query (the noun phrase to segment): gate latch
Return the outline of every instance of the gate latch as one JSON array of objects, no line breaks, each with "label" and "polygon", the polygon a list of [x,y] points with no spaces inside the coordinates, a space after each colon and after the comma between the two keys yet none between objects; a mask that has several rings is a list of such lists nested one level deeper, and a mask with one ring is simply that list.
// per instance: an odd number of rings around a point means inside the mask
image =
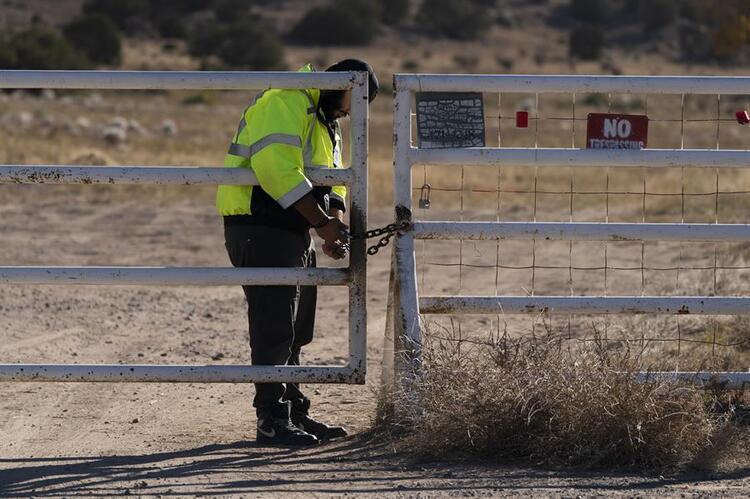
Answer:
[{"label": "gate latch", "polygon": [[429,209],[431,202],[430,200],[431,188],[430,184],[424,184],[421,188],[420,194],[419,205],[419,209]]}]

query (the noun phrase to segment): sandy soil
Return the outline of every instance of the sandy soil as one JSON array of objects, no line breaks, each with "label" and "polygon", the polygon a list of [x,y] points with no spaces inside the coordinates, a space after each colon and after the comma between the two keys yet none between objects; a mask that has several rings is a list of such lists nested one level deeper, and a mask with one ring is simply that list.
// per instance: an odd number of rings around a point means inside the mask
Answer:
[{"label": "sandy soil", "polygon": [[[451,463],[416,463],[368,435],[379,374],[389,258],[387,252],[369,260],[369,369],[367,386],[310,385],[316,415],[351,428],[353,436],[340,442],[298,452],[255,446],[251,386],[226,385],[0,383],[0,496],[221,495],[287,495],[500,496],[523,495],[564,496],[610,495],[741,496],[747,493],[750,477],[747,469],[727,475],[663,477],[530,469],[506,466]],[[7,286],[0,287],[0,356],[3,362],[243,363],[249,360],[243,297],[240,288],[182,288]],[[210,198],[185,188],[183,199],[164,205],[146,198],[112,202],[74,200],[61,188],[29,187],[22,203],[5,188],[0,191],[0,251],[3,265],[227,265],[220,222],[213,212]],[[345,289],[322,288],[317,339],[306,352],[308,363],[343,362],[346,342]],[[385,222],[390,213],[377,212],[370,225]]]}]

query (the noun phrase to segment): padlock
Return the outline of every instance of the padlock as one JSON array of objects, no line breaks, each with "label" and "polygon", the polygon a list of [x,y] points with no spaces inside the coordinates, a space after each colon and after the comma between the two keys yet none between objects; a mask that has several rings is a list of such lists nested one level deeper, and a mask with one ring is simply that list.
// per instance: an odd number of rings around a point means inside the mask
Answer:
[{"label": "padlock", "polygon": [[419,209],[429,209],[431,204],[430,199],[431,188],[430,184],[424,184],[421,188],[420,194],[419,205]]}]

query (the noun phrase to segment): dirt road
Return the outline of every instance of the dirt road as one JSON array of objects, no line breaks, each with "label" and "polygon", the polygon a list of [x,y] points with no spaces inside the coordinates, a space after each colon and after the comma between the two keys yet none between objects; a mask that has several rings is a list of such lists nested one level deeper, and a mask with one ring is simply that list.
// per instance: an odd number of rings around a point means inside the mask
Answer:
[{"label": "dirt road", "polygon": [[[301,451],[262,448],[255,445],[251,386],[226,385],[0,383],[0,496],[219,495],[291,495],[499,496],[522,495],[567,496],[611,494],[697,496],[747,494],[750,470],[728,476],[672,478],[530,469],[502,466],[410,462],[382,442],[371,440],[366,433],[374,407],[382,345],[388,264],[388,252],[371,260],[369,279],[369,370],[367,386],[310,385],[315,414],[350,427],[354,436],[338,443]],[[243,296],[239,288],[166,288],[43,286],[4,286],[0,286],[0,356],[2,362],[163,363],[249,363]],[[220,222],[203,194],[164,206],[144,198],[113,202],[75,200],[60,189],[29,188],[24,203],[0,190],[0,256],[2,265],[142,265],[227,266]],[[321,289],[318,336],[303,360],[312,363],[343,362],[346,350],[345,289]],[[386,220],[388,212],[373,218],[373,225]]]}]

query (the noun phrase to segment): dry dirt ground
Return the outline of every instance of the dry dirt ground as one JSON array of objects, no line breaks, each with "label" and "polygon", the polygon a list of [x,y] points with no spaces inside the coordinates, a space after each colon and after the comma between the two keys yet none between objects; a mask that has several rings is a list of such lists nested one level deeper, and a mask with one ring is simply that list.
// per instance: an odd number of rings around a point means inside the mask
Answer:
[{"label": "dry dirt ground", "polygon": [[[253,392],[251,385],[227,385],[0,383],[0,496],[226,495],[249,496],[293,495],[444,496],[580,496],[603,495],[642,496],[744,496],[750,487],[748,469],[730,474],[662,476],[540,469],[502,465],[443,462],[415,462],[367,433],[374,409],[382,347],[388,263],[388,253],[369,260],[369,369],[367,386],[317,385],[309,387],[316,415],[351,428],[352,438],[308,450],[284,450],[260,447],[253,442],[255,419],[250,403]],[[0,358],[5,362],[243,363],[249,360],[243,297],[239,288],[52,287],[0,285]],[[43,186],[0,186],[0,253],[3,265],[139,265],[226,266],[221,227],[205,192],[183,187],[168,205],[145,196],[102,198],[73,197],[70,188]],[[343,362],[345,352],[345,303],[343,289],[323,288],[317,334],[304,359],[311,363]],[[373,215],[371,225],[387,221],[388,212]],[[120,187],[90,187],[108,192]]]}]

